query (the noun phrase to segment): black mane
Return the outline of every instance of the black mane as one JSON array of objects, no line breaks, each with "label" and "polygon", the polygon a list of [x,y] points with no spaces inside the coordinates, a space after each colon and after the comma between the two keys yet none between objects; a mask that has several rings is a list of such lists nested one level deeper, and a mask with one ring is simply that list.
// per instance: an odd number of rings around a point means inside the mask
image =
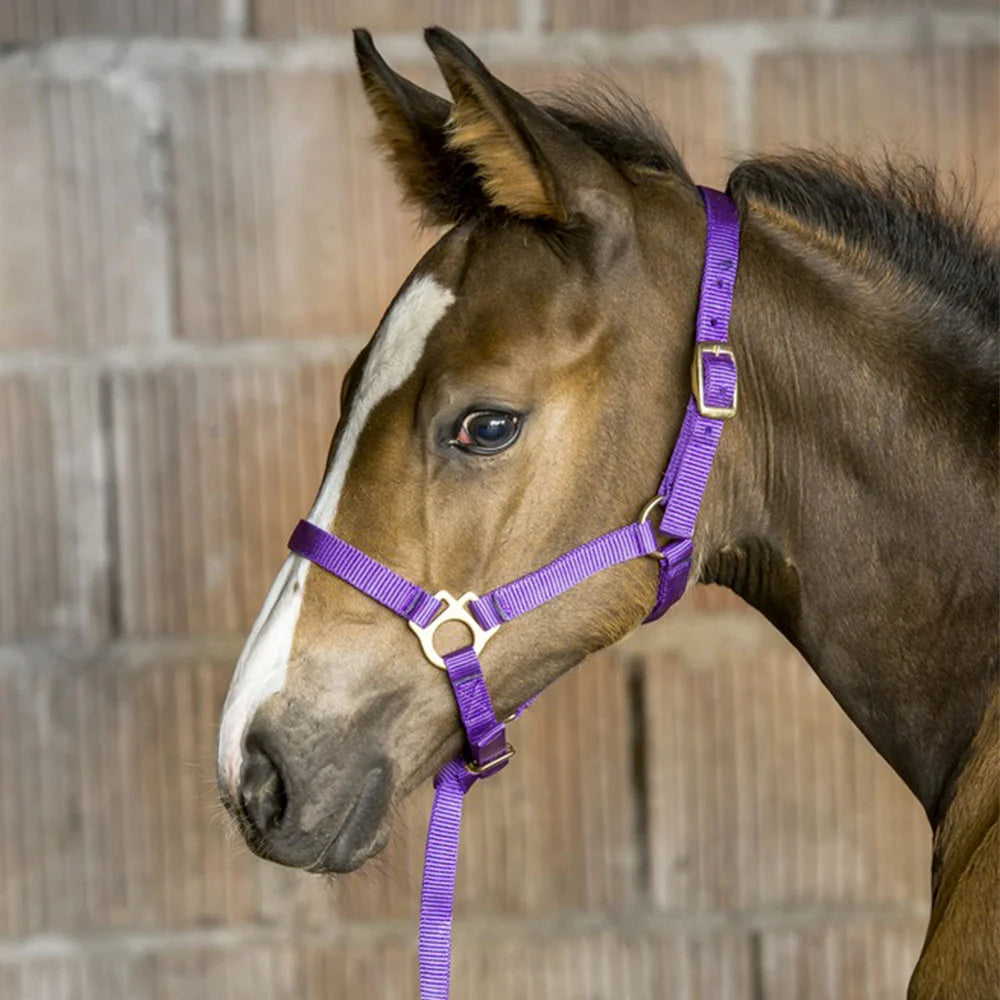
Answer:
[{"label": "black mane", "polygon": [[[987,391],[995,410],[1000,372],[998,333],[1000,326],[1000,238],[983,223],[981,206],[961,195],[955,182],[945,186],[933,168],[916,162],[903,166],[887,161],[874,168],[835,154],[798,151],[781,156],[755,157],[740,163],[732,172],[726,189],[744,212],[753,201],[769,205],[864,252],[875,261],[885,260],[913,283],[943,322],[928,323],[929,351]],[[598,88],[541,99],[542,106],[625,173],[633,166],[671,173],[693,184],[680,156],[662,125],[644,106],[607,81]]]},{"label": "black mane", "polygon": [[889,161],[873,168],[834,154],[798,151],[785,156],[756,158],[741,163],[729,178],[729,192],[741,206],[754,200],[771,204],[783,212],[879,259],[887,260],[924,286],[934,297],[975,318],[984,330],[995,335],[1000,319],[1000,257],[994,236],[992,243],[980,221],[980,208],[969,200],[963,200],[954,181],[947,189],[934,169],[916,162],[903,167]]}]

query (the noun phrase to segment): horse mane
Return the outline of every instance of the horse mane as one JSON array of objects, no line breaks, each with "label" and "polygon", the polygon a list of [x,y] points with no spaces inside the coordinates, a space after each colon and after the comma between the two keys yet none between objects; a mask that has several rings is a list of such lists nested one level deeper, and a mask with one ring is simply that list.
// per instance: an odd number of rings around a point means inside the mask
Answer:
[{"label": "horse mane", "polygon": [[947,397],[946,406],[959,408],[967,422],[980,425],[988,442],[995,442],[1000,402],[1000,242],[983,222],[982,206],[963,194],[954,175],[946,185],[933,167],[912,160],[901,164],[886,158],[871,166],[837,154],[798,151],[785,155],[750,159],[738,165],[729,178],[728,191],[743,211],[762,202],[837,241],[876,274],[895,269],[912,300],[913,338],[909,354],[921,362],[936,399]]},{"label": "horse mane", "polygon": [[914,161],[902,164],[888,160],[871,166],[838,154],[796,151],[783,156],[761,157],[744,161],[731,173],[728,189],[738,204],[761,201],[878,260],[886,260],[925,287],[933,297],[975,317],[995,352],[997,326],[1000,322],[1000,256],[996,234],[989,234],[982,218],[982,206],[962,193],[954,176],[946,185],[933,167]]},{"label": "horse mane", "polygon": [[[727,191],[745,213],[754,202],[767,204],[838,241],[874,262],[886,261],[913,284],[936,317],[924,326],[927,353],[985,392],[995,411],[1000,373],[1000,233],[985,222],[981,204],[962,192],[953,174],[947,183],[935,169],[917,161],[893,162],[886,155],[881,163],[867,164],[840,154],[796,150],[783,155],[752,157],[738,164],[729,177]],[[664,127],[648,109],[607,78],[596,87],[542,96],[538,103],[628,176],[634,167],[669,173],[694,187],[682,159]]]}]

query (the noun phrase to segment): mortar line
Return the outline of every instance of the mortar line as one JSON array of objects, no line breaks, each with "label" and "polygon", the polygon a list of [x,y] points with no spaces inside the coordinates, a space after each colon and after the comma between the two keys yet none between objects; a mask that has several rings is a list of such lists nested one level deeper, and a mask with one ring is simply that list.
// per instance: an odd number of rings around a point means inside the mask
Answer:
[{"label": "mortar line", "polygon": [[[713,59],[720,52],[743,52],[748,56],[782,54],[801,51],[876,52],[940,45],[978,45],[1000,43],[1000,20],[991,12],[919,11],[882,16],[831,18],[813,15],[795,20],[705,22],[611,34],[593,30],[526,33],[522,28],[465,34],[465,38],[486,60],[514,64],[545,62],[573,67],[596,61],[670,57]],[[266,69],[288,71],[309,69],[354,70],[355,62],[350,35],[340,34],[304,39],[268,41],[244,37],[213,40],[132,39],[121,42],[98,39],[57,39],[0,52],[0,72],[43,71],[57,78],[88,78],[126,69],[155,75],[170,71],[194,71]],[[430,64],[431,58],[418,32],[379,35],[377,42],[389,62]]]},{"label": "mortar line", "polygon": [[[556,911],[537,916],[518,912],[506,914],[464,914],[455,923],[456,940],[495,939],[499,937],[556,938],[615,930],[624,937],[658,932],[665,935],[687,934],[694,937],[722,934],[755,934],[868,922],[889,924],[925,922],[928,906],[920,902],[889,904],[827,904],[716,911],[654,910],[644,906],[600,911]],[[415,945],[417,919],[409,917],[300,926],[265,923],[180,929],[116,930],[0,937],[0,962],[78,955],[82,953],[140,953],[197,948],[237,948],[255,944],[308,945],[338,942],[352,944],[373,943],[396,937]]]},{"label": "mortar line", "polygon": [[538,35],[545,31],[548,16],[547,5],[548,0],[517,0],[518,24],[523,33],[531,35]]},{"label": "mortar line", "polygon": [[625,665],[626,675],[627,715],[630,762],[631,795],[633,812],[632,823],[633,844],[635,853],[635,889],[639,899],[648,900],[651,895],[651,855],[650,844],[648,760],[649,748],[645,722],[646,718],[645,659],[640,655],[630,655]]},{"label": "mortar line", "polygon": [[[785,650],[791,655],[795,652],[783,636],[761,616],[753,612],[680,610],[672,614],[670,624],[636,632],[608,649],[622,663],[657,653],[681,654],[689,664],[712,663],[722,651],[737,648],[747,652]],[[86,643],[68,639],[39,638],[15,640],[0,643],[0,672],[7,664],[16,667],[22,662],[42,663],[46,660],[82,663],[91,663],[98,660],[177,658],[199,656],[227,655],[238,650],[246,636],[241,631],[198,635],[118,635],[110,639]]]},{"label": "mortar line", "polygon": [[97,373],[126,370],[146,371],[173,366],[254,363],[294,364],[299,363],[325,363],[345,364],[351,362],[370,337],[370,334],[331,335],[313,340],[272,338],[241,341],[214,341],[178,338],[119,346],[109,346],[90,351],[69,349],[36,351],[28,350],[0,353],[0,375],[44,372],[71,366],[80,371]]},{"label": "mortar line", "polygon": [[723,75],[724,98],[726,103],[726,153],[730,168],[753,150],[756,131],[756,123],[753,102],[753,77],[756,55],[747,51],[736,50],[727,53],[726,58],[718,62]]},{"label": "mortar line", "polygon": [[249,0],[221,0],[219,14],[221,37],[226,39],[241,38],[247,36],[251,29],[251,16]]},{"label": "mortar line", "polygon": [[115,444],[113,402],[111,379],[109,373],[102,373],[98,379],[99,423],[103,456],[103,487],[105,508],[105,542],[108,564],[107,581],[108,625],[110,637],[114,640],[121,636],[123,619],[121,561],[119,525],[118,488],[120,475]]}]

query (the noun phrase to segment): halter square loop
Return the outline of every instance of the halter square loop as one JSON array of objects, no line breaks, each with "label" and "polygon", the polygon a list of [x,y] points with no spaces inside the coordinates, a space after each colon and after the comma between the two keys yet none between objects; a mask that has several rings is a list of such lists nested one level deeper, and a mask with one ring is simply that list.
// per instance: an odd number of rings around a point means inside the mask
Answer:
[{"label": "halter square loop", "polygon": [[[695,345],[692,369],[692,391],[699,413],[703,416],[715,419],[728,419],[736,415],[738,402],[738,395],[736,359],[732,349],[724,344],[716,342],[700,342]],[[708,400],[707,388],[715,388],[722,391],[731,388],[731,397],[728,402],[720,401],[722,405],[713,405]],[[719,371],[718,386],[706,385],[706,374],[710,376],[712,367],[721,368],[724,364],[729,370],[725,372]]]}]

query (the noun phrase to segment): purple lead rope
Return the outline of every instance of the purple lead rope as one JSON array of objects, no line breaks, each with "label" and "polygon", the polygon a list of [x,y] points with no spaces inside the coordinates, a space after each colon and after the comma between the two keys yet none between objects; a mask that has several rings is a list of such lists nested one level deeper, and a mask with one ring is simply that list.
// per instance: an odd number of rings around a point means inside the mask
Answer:
[{"label": "purple lead rope", "polygon": [[479,778],[468,771],[460,758],[446,763],[433,780],[435,789],[426,842],[420,906],[418,953],[419,959],[419,1000],[448,1000],[450,987],[452,923],[461,822],[465,794]]},{"label": "purple lead rope", "polygon": [[435,789],[426,844],[420,908],[419,939],[420,1000],[447,1000],[449,993],[451,956],[451,936],[460,829],[464,796],[477,780],[496,773],[506,766],[513,752],[507,743],[505,723],[497,719],[482,673],[481,665],[471,646],[444,656],[444,660],[467,740],[466,755],[454,759],[445,765],[433,780]]},{"label": "purple lead rope", "polygon": [[448,596],[451,607],[442,611],[442,601],[345,541],[304,520],[298,523],[288,548],[332,573],[411,623],[420,637],[426,655],[447,671],[466,738],[465,753],[446,764],[437,775],[426,850],[420,914],[419,952],[421,1000],[447,1000],[449,995],[452,927],[460,826],[464,796],[478,780],[499,772],[512,757],[504,722],[496,718],[477,653],[499,625],[536,608],[598,572],[631,559],[654,555],[661,559],[656,600],[646,621],[654,621],[682,596],[690,574],[694,528],[725,420],[736,413],[737,375],[735,359],[727,341],[739,247],[739,219],[733,202],[722,192],[700,188],[706,211],[705,259],[697,313],[692,390],[678,438],[656,497],[645,510],[663,506],[659,532],[668,539],[662,546],[646,517],[589,541],[536,570],[469,602],[464,620],[477,636],[476,644],[438,658],[424,643],[432,643],[435,622],[455,617],[463,603]]}]

